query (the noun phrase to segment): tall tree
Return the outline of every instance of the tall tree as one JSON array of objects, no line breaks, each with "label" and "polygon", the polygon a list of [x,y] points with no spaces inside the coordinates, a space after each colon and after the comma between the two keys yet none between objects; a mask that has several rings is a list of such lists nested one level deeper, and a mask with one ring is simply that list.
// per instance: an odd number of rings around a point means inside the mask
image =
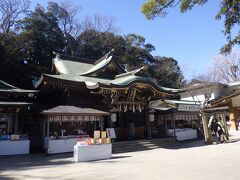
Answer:
[{"label": "tall tree", "polygon": [[145,38],[139,35],[133,34],[129,34],[125,36],[126,48],[125,53],[123,57],[123,60],[129,70],[134,69],[135,69],[138,67],[140,67],[146,64],[149,64],[153,62],[153,57],[151,54],[152,51],[156,49],[155,48],[154,46],[150,44],[145,42]]},{"label": "tall tree", "polygon": [[214,57],[213,61],[212,62],[212,66],[210,69],[209,75],[210,74],[215,74],[216,78],[215,79],[220,82],[230,82],[240,80],[240,53],[236,51],[234,51],[227,55],[221,55]]},{"label": "tall tree", "polygon": [[58,25],[57,17],[55,17],[53,13],[46,11],[42,6],[38,5],[33,13],[32,12],[25,18],[21,21],[20,25],[22,29],[20,36],[22,39],[24,46],[22,50],[26,55],[24,60],[26,64],[28,64],[29,69],[29,73],[34,77],[39,77],[42,73],[46,73],[50,72],[53,55],[53,51],[61,52],[64,47],[64,36],[61,30]]},{"label": "tall tree", "polygon": [[122,54],[125,46],[125,42],[123,37],[113,34],[115,33],[105,32],[100,32],[93,30],[87,30],[83,32],[82,32],[78,38],[77,36],[77,41],[78,45],[77,52],[76,50],[78,56],[93,59],[97,59],[101,57],[110,51],[114,48],[118,54]]},{"label": "tall tree", "polygon": [[154,56],[154,61],[150,64],[148,66],[147,72],[157,83],[163,86],[177,88],[182,87],[184,84],[184,77],[181,71],[177,61],[175,59],[168,57],[164,57],[156,56],[155,58]]},{"label": "tall tree", "polygon": [[13,32],[8,32],[10,33],[0,35],[0,79],[6,81],[19,87],[28,88],[32,87],[31,86],[31,82],[32,78],[28,75],[27,67],[23,60],[24,58],[24,54],[22,50],[23,44],[20,37],[15,33]]},{"label": "tall tree", "polygon": [[[234,45],[240,45],[240,33],[239,29],[240,23],[240,0],[221,0],[220,3],[220,7],[219,11],[215,17],[217,20],[224,19],[224,35],[225,35],[228,42],[228,43],[221,48],[221,52],[224,53],[229,53]],[[142,11],[147,18],[149,19],[153,19],[157,17],[164,17],[166,16],[169,9],[175,7],[179,5],[180,6],[180,10],[181,12],[185,12],[192,9],[194,6],[199,5],[204,5],[209,0],[147,0],[147,1],[142,7]],[[237,35],[234,35],[233,28],[237,26],[238,30]]]},{"label": "tall tree", "polygon": [[65,0],[60,4],[53,2],[52,1],[48,2],[48,6],[47,8],[48,12],[54,15],[57,19],[57,20],[59,27],[63,33],[64,34],[65,42],[64,53],[71,55],[74,55],[77,47],[76,37],[80,35],[81,31],[81,26],[80,22],[77,18],[81,9],[81,7],[79,6],[73,6],[71,3],[71,1],[67,1]]},{"label": "tall tree", "polygon": [[49,13],[52,13],[56,18],[57,16],[59,26],[65,36],[69,36],[70,35],[73,37],[75,37],[79,35],[81,31],[81,25],[77,18],[77,14],[78,16],[81,9],[81,7],[79,6],[73,6],[73,4],[71,4],[71,1],[66,1],[66,0],[59,4],[55,2],[50,1],[49,0],[47,9]]},{"label": "tall tree", "polygon": [[104,16],[99,14],[95,14],[92,16],[85,16],[85,17],[82,22],[81,25],[83,31],[92,30],[99,32],[106,32],[113,33],[117,33],[118,29],[115,25],[116,19],[116,18],[109,16]]},{"label": "tall tree", "polygon": [[20,15],[27,12],[29,8],[30,2],[29,0],[1,0],[0,3],[0,33],[4,33],[2,34],[8,33],[11,31],[14,26]]}]

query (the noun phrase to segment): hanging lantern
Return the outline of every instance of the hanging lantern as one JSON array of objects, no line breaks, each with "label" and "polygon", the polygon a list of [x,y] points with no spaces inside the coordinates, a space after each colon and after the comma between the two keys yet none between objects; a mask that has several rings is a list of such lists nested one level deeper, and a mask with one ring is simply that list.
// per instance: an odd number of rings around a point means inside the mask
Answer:
[{"label": "hanging lantern", "polygon": [[91,121],[96,121],[96,120],[95,116],[90,116],[90,121],[93,122]]},{"label": "hanging lantern", "polygon": [[67,122],[69,120],[68,116],[64,115],[66,116],[62,116],[62,120],[63,122]]},{"label": "hanging lantern", "polygon": [[49,121],[52,122],[53,122],[53,118],[54,120],[53,116],[49,116]]},{"label": "hanging lantern", "polygon": [[111,120],[112,122],[116,122],[116,113],[112,113],[111,116]]},{"label": "hanging lantern", "polygon": [[154,122],[154,115],[155,114],[151,113],[149,115],[149,120],[150,122]]},{"label": "hanging lantern", "polygon": [[84,117],[82,116],[77,116],[77,120],[81,122],[82,121],[84,120]]},{"label": "hanging lantern", "polygon": [[75,121],[76,117],[74,116],[70,116],[70,120],[73,121]]},{"label": "hanging lantern", "polygon": [[101,116],[96,116],[96,121],[100,121],[101,120]]},{"label": "hanging lantern", "polygon": [[142,112],[141,105],[139,103],[139,112]]},{"label": "hanging lantern", "polygon": [[125,105],[124,112],[128,111],[127,110],[127,105]]},{"label": "hanging lantern", "polygon": [[84,121],[89,121],[89,116],[84,116]]}]

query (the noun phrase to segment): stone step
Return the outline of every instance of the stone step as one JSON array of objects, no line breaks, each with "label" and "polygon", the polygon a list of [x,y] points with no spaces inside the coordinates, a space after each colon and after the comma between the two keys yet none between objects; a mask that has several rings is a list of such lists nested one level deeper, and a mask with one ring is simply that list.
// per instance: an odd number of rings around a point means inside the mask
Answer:
[{"label": "stone step", "polygon": [[120,153],[127,152],[140,151],[154,149],[169,146],[174,144],[174,139],[172,138],[160,138],[162,139],[158,139],[140,140],[129,141],[119,142],[115,142],[111,145],[113,145],[113,153]]}]

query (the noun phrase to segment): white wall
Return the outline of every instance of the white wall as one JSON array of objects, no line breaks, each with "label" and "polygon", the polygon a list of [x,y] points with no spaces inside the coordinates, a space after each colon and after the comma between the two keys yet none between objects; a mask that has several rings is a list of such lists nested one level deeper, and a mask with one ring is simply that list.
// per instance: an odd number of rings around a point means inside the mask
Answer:
[{"label": "white wall", "polygon": [[240,83],[230,83],[228,87],[228,85],[223,86],[223,85],[216,86],[213,88],[205,88],[203,87],[202,89],[192,90],[190,92],[192,95],[194,92],[194,100],[192,97],[188,92],[179,93],[180,97],[181,100],[198,101],[199,101],[203,102],[205,99],[204,93],[210,93],[211,91],[211,95],[210,100],[217,99],[218,99],[223,96],[226,96],[234,92],[235,90],[240,89]]}]

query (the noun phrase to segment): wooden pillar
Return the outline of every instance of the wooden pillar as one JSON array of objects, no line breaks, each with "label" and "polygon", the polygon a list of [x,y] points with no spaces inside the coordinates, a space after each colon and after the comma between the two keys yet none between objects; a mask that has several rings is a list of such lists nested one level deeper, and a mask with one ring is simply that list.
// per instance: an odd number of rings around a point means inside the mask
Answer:
[{"label": "wooden pillar", "polygon": [[172,119],[173,117],[173,121],[174,135],[174,142],[176,142],[176,137],[177,139],[176,134],[176,123],[175,114],[173,112]]},{"label": "wooden pillar", "polygon": [[227,126],[225,113],[223,114],[221,114],[222,125],[224,129],[224,131],[226,135],[226,139],[229,140],[229,134]]},{"label": "wooden pillar", "polygon": [[229,103],[229,108],[230,120],[231,124],[230,129],[233,130],[238,130],[238,125],[237,127],[236,121],[238,120],[239,116],[239,112],[238,107],[234,107],[232,106],[232,102]]},{"label": "wooden pillar", "polygon": [[44,150],[46,147],[45,136],[46,138],[46,123],[44,118],[43,123],[43,127],[42,131],[43,129],[42,136],[42,146]]},{"label": "wooden pillar", "polygon": [[14,133],[17,134],[18,133],[18,129],[19,119],[18,113],[15,113],[14,122]]},{"label": "wooden pillar", "polygon": [[103,131],[103,117],[101,116],[100,122],[100,126],[101,126],[100,130]]},{"label": "wooden pillar", "polygon": [[46,147],[46,151],[48,154],[49,148],[49,132],[50,126],[49,128],[50,125],[49,120],[49,116],[47,119],[47,136],[46,140],[47,140]]},{"label": "wooden pillar", "polygon": [[150,140],[151,136],[151,128],[149,118],[149,113],[146,112],[145,114],[146,120],[146,126],[147,134],[147,138],[149,138]]},{"label": "wooden pillar", "polygon": [[205,142],[208,143],[212,143],[213,142],[211,134],[209,133],[208,122],[208,118],[207,114],[203,113],[202,114],[202,119],[204,134]]}]

